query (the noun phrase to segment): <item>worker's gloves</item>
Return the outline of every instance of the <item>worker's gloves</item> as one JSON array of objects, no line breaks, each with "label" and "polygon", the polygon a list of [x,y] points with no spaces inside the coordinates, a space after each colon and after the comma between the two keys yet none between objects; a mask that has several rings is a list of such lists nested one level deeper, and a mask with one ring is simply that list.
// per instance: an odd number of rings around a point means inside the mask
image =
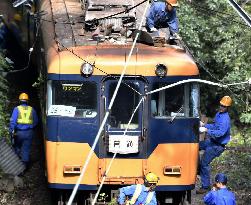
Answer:
[{"label": "worker's gloves", "polygon": [[200,133],[207,132],[207,128],[203,127],[199,127],[199,131]]},{"label": "worker's gloves", "polygon": [[205,123],[201,121],[200,122],[200,127],[206,126],[205,125]]},{"label": "worker's gloves", "polygon": [[154,32],[159,31],[154,27],[152,27],[150,30],[152,32]]},{"label": "worker's gloves", "polygon": [[173,38],[180,40],[181,38],[178,33],[174,33],[173,36]]}]

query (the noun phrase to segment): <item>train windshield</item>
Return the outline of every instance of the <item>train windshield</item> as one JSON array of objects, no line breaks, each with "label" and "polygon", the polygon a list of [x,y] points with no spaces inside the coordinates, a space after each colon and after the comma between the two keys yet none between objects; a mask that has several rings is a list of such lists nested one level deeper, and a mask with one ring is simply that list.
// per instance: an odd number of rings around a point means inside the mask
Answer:
[{"label": "train windshield", "polygon": [[[156,93],[152,94],[151,101],[151,110],[152,116],[157,117],[155,118],[162,117],[160,118],[167,117],[197,117],[199,116],[198,112],[199,106],[199,87],[197,84],[193,84],[189,83],[191,84],[184,84],[173,87],[160,91]],[[169,85],[171,85],[167,83],[157,83],[153,84],[153,90]]]},{"label": "train windshield", "polygon": [[[111,113],[109,119],[109,127],[112,128],[126,129],[126,127],[133,113],[139,102],[140,98],[139,93],[142,82],[136,81],[126,81],[125,80],[126,84],[122,83],[119,89],[113,105],[111,111]],[[139,110],[137,110],[130,124],[129,129],[137,129],[139,126]],[[117,83],[117,81],[110,81],[108,85],[108,97],[109,103],[111,99],[115,90]]]},{"label": "train windshield", "polygon": [[89,118],[93,118],[97,116],[97,86],[95,82],[87,82],[57,81],[53,81],[48,83],[48,115],[56,115],[72,117]]}]

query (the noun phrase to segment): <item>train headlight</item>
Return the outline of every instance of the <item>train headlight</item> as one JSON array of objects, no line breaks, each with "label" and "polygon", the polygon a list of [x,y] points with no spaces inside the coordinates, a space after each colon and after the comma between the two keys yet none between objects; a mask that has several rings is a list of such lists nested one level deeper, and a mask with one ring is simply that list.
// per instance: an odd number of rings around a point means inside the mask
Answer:
[{"label": "train headlight", "polygon": [[167,72],[167,67],[163,64],[157,64],[155,70],[155,74],[160,77],[162,78],[162,77],[166,76]]},{"label": "train headlight", "polygon": [[83,63],[81,66],[81,74],[82,74],[87,77],[88,77],[92,74],[94,70],[94,66],[88,63]]}]

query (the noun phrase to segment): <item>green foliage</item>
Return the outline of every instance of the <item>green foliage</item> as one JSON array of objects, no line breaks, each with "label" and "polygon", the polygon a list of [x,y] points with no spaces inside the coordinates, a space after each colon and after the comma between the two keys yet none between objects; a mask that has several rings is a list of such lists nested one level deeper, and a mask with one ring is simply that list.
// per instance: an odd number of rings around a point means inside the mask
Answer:
[{"label": "green foliage", "polygon": [[[194,56],[200,68],[201,78],[225,84],[244,82],[251,78],[251,34],[250,29],[229,4],[224,0],[193,0],[191,4],[186,1],[180,2],[180,6],[178,10],[180,25],[180,33],[184,41]],[[251,109],[250,105],[251,101],[251,97],[250,86],[246,84],[231,86],[227,89],[202,85],[201,88],[202,94],[201,101],[202,109],[206,110],[208,115],[212,116],[215,112],[214,110],[210,112],[205,106],[207,105],[213,108],[222,95],[230,95],[234,101],[232,114],[236,122],[246,123],[240,126],[250,126],[251,122]],[[246,4],[246,8],[250,10],[251,6],[250,4]]]},{"label": "green foliage", "polygon": [[[214,160],[212,165],[213,175],[219,172],[223,172],[228,175],[229,181],[228,185],[233,189],[236,190],[251,190],[251,157],[250,153],[251,145],[251,139],[247,137],[251,135],[251,130],[247,129],[244,131],[238,132],[237,127],[233,127],[233,132],[234,134],[231,141],[228,145],[233,150],[227,150],[219,157]],[[242,149],[235,150],[235,148],[242,148]]]},{"label": "green foliage", "polygon": [[[0,138],[8,135],[8,127],[7,127],[9,119],[9,114],[7,111],[7,107],[6,107],[8,100],[7,95],[8,89],[8,85],[7,80],[1,75],[4,73],[0,72],[0,97],[1,95],[0,102]],[[9,67],[4,58],[2,54],[0,52],[0,71],[5,70],[6,72],[9,68]]]}]

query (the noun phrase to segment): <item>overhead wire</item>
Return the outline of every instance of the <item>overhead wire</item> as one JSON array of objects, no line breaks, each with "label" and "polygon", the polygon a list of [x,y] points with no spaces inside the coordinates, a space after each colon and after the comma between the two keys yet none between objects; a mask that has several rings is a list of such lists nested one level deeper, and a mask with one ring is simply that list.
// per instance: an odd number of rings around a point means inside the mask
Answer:
[{"label": "overhead wire", "polygon": [[[79,177],[75,185],[71,195],[67,204],[67,205],[71,205],[75,196],[81,181],[85,173],[87,167],[90,161],[92,155],[103,130],[106,122],[109,115],[114,102],[121,84],[121,83],[126,71],[128,63],[129,63],[134,49],[137,41],[140,34],[140,32],[137,32],[137,33],[134,40],[126,62],[119,79],[117,85],[115,89],[108,107],[108,109],[105,114],[104,118],[101,124],[98,132],[93,143],[91,150],[90,150],[86,160],[82,169]],[[149,5],[149,1],[147,1],[147,3],[145,7],[144,14],[142,17],[138,30],[141,30],[143,23],[144,18]]]},{"label": "overhead wire", "polygon": [[[217,15],[221,17],[224,17],[224,21],[226,21],[230,23],[234,22],[237,23],[242,26],[247,27],[249,28],[250,27],[246,24],[240,21],[234,20],[235,17],[238,17],[231,14],[221,11],[212,9],[204,6],[201,6],[201,4],[199,4],[191,2],[191,4],[195,7],[201,9],[196,11],[198,11],[202,13],[203,15],[207,15],[208,16],[209,14],[212,15],[212,12]],[[226,15],[227,17],[223,16]],[[227,19],[232,19],[230,20]]]}]

